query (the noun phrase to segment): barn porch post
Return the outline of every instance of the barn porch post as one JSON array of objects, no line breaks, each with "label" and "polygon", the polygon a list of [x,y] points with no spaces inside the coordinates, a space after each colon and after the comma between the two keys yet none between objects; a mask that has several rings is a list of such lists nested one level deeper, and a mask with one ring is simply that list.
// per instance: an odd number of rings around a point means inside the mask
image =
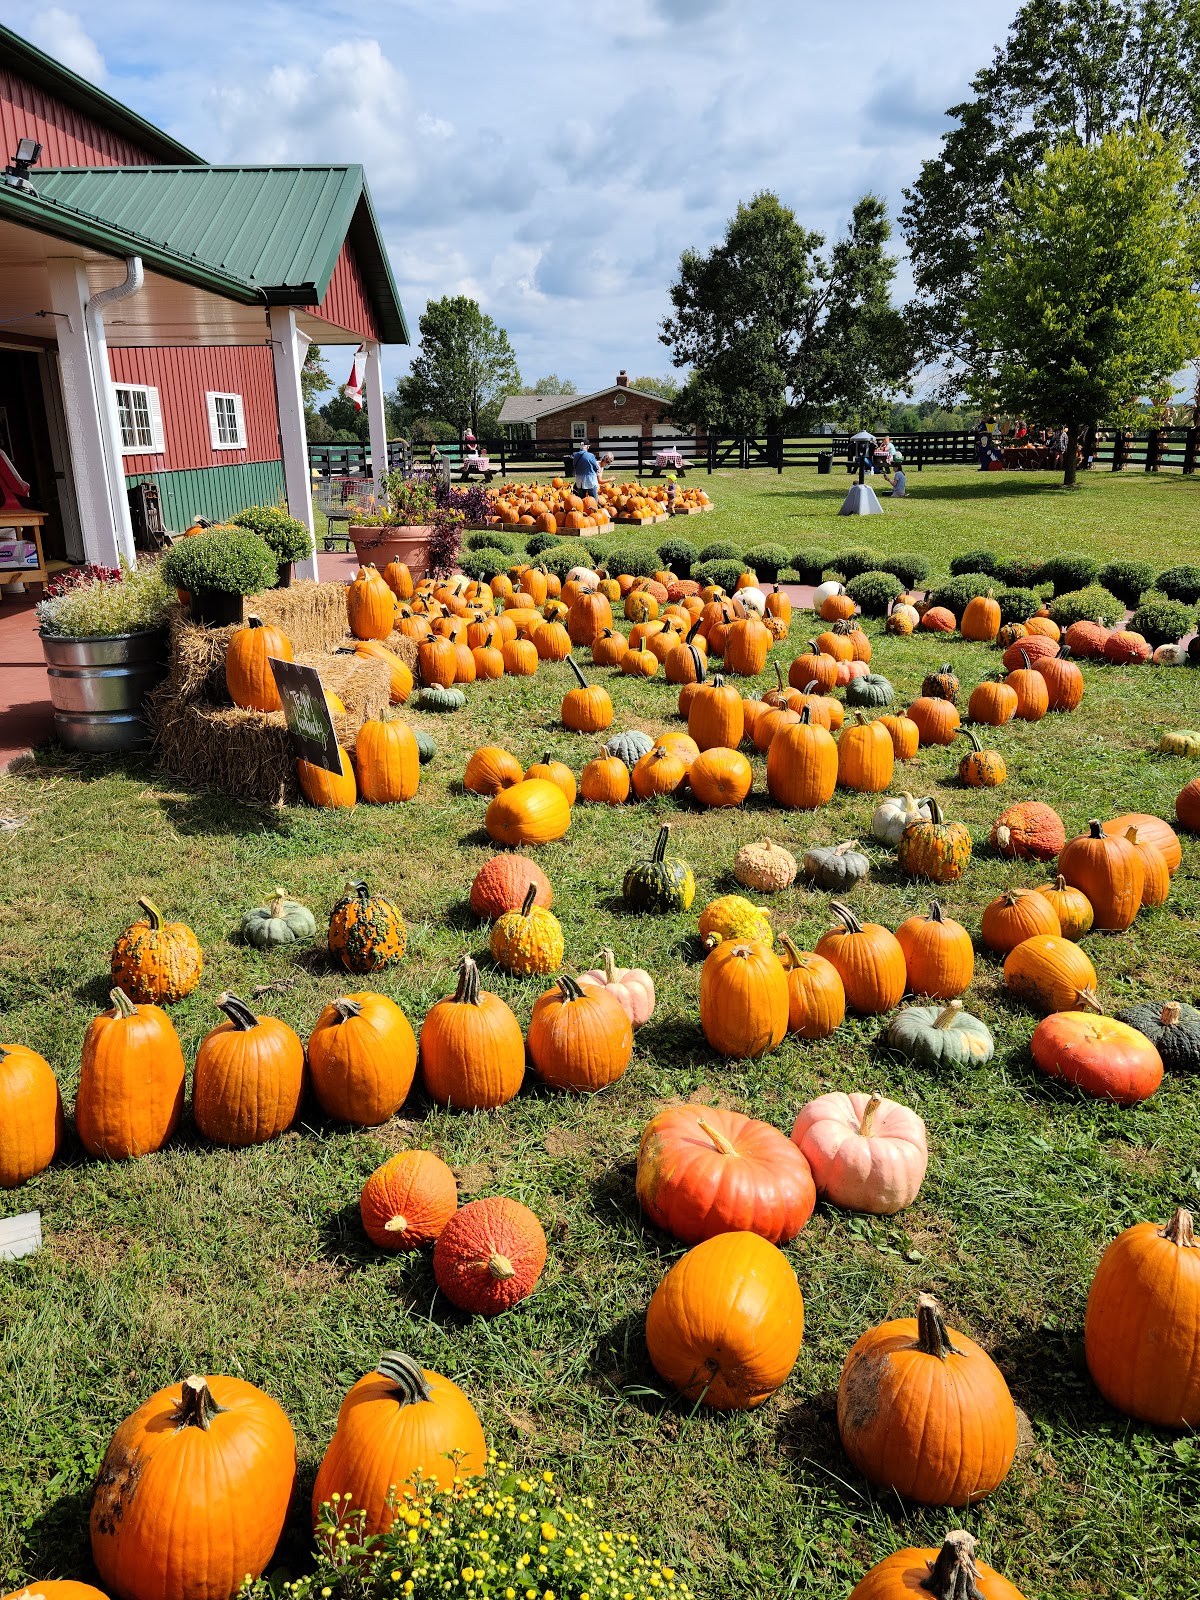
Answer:
[{"label": "barn porch post", "polygon": [[369,440],[374,493],[378,501],[383,497],[382,481],[388,470],[387,434],[380,344],[374,340],[365,340],[364,345],[366,356],[364,380],[365,399],[369,426]]},{"label": "barn porch post", "polygon": [[[312,482],[310,474],[301,379],[301,372],[311,339],[297,326],[295,309],[290,306],[272,306],[269,311],[275,385],[286,496],[290,515],[305,525],[313,538]],[[318,575],[314,536],[312,557],[295,564],[296,575],[302,578],[316,579]]]}]

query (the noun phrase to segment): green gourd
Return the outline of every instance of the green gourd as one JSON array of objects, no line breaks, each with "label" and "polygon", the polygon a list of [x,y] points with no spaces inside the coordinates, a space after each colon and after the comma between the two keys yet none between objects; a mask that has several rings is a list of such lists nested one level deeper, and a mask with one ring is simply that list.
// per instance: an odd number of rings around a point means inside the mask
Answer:
[{"label": "green gourd", "polygon": [[659,832],[651,858],[636,862],[626,873],[622,890],[624,902],[634,910],[658,913],[666,913],[688,910],[695,896],[695,881],[691,865],[679,857],[667,857],[665,853],[671,825],[663,824]]},{"label": "green gourd", "polygon": [[310,939],[316,934],[316,923],[313,913],[303,904],[287,899],[283,889],[277,887],[269,905],[254,908],[245,914],[240,925],[242,941],[259,948],[269,948]]},{"label": "green gourd", "polygon": [[420,764],[424,765],[432,761],[438,750],[433,736],[423,730],[416,729],[414,732],[417,744]]},{"label": "green gourd", "polygon": [[936,671],[926,676],[922,683],[922,696],[944,699],[956,704],[960,686],[959,680],[952,669],[951,664],[947,661]]},{"label": "green gourd", "polygon": [[462,709],[466,703],[466,698],[462,690],[452,686],[431,685],[421,689],[416,698],[417,709],[429,712],[452,712]]},{"label": "green gourd", "polygon": [[1200,1072],[1200,1010],[1183,1002],[1168,1001],[1164,1003],[1155,1002],[1130,1007],[1118,1013],[1118,1020],[1141,1031],[1156,1047],[1166,1068],[1171,1071]]},{"label": "green gourd", "polygon": [[907,1007],[894,1017],[887,1031],[886,1040],[891,1048],[924,1066],[962,1065],[983,1065],[994,1055],[994,1040],[985,1023],[964,1010],[961,1000],[955,999],[944,1005]]},{"label": "green gourd", "polygon": [[869,673],[850,680],[845,689],[845,701],[848,706],[867,708],[877,708],[893,703],[895,696],[894,689],[890,681],[880,674]]},{"label": "green gourd", "polygon": [[802,863],[804,875],[820,889],[831,892],[844,892],[851,889],[868,875],[870,868],[869,859],[857,849],[858,840],[850,840],[833,847],[814,847],[805,852]]},{"label": "green gourd", "polygon": [[653,748],[653,739],[642,730],[631,730],[614,736],[605,743],[605,753],[618,757],[632,771],[638,760]]}]

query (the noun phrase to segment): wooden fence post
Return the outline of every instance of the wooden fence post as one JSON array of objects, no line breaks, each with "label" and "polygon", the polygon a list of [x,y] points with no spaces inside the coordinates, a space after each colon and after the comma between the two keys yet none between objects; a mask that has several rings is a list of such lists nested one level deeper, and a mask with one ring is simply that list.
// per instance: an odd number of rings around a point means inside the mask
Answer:
[{"label": "wooden fence post", "polygon": [[644,474],[644,437],[640,432],[637,441],[637,474],[640,480]]},{"label": "wooden fence post", "polygon": [[1158,471],[1159,442],[1160,434],[1158,429],[1150,429],[1147,436],[1146,454],[1144,466],[1144,471],[1148,473]]},{"label": "wooden fence post", "polygon": [[715,446],[715,437],[710,431],[707,436],[707,471],[708,475],[712,475],[714,468]]},{"label": "wooden fence post", "polygon": [[1185,438],[1182,470],[1184,474],[1191,474],[1195,472],[1196,463],[1198,436],[1198,429],[1193,425],[1186,431]]}]

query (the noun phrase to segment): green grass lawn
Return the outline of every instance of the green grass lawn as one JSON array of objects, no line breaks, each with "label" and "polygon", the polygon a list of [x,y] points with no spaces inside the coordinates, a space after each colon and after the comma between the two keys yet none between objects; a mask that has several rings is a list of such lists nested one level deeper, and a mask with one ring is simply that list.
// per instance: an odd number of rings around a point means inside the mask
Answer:
[{"label": "green grass lawn", "polygon": [[[994,1029],[998,1053],[988,1067],[929,1073],[883,1051],[880,1019],[853,1019],[819,1045],[792,1039],[755,1064],[716,1058],[699,1032],[697,912],[730,888],[735,849],[766,834],[791,848],[867,835],[872,799],[842,792],[817,814],[774,811],[756,755],[754,791],[743,810],[712,814],[668,801],[613,810],[577,806],[568,838],[537,853],[553,882],[571,970],[589,966],[603,944],[654,973],[660,999],[623,1080],[592,1100],[527,1088],[497,1113],[444,1113],[415,1091],[400,1116],[373,1132],[334,1127],[310,1110],[285,1138],[242,1153],[213,1148],[185,1124],[165,1152],[122,1166],[88,1160],[73,1141],[56,1166],[4,1200],[4,1213],[40,1208],[47,1242],[38,1256],[0,1269],[0,1581],[89,1574],[86,1501],[113,1427],[153,1391],[194,1371],[238,1374],[270,1391],[291,1417],[300,1445],[303,1508],[346,1387],[395,1347],[461,1383],[505,1456],[588,1494],[709,1597],[795,1594],[841,1600],[866,1567],[900,1545],[938,1543],[948,1527],[970,1527],[987,1559],[1030,1596],[1200,1596],[1200,1442],[1127,1422],[1097,1397],[1080,1344],[1088,1283],[1103,1247],[1122,1226],[1200,1204],[1200,1110],[1194,1084],[1169,1076],[1153,1099],[1130,1111],[1090,1102],[1037,1075],[1026,1051],[1035,1018],[1005,999],[998,962],[980,950],[968,1004]],[[52,1062],[70,1108],[86,1022],[107,1003],[109,948],[144,892],[195,928],[206,955],[202,988],[171,1011],[189,1062],[218,1015],[216,993],[278,983],[260,1002],[307,1036],[324,1001],[360,986],[387,991],[417,1027],[467,949],[525,1024],[545,981],[508,979],[491,967],[466,891],[491,849],[481,828],[485,805],[458,785],[469,749],[496,740],[529,764],[549,748],[579,771],[596,744],[558,726],[566,664],[468,690],[467,710],[452,717],[413,716],[440,744],[413,804],[341,814],[259,810],[188,790],[141,760],[108,763],[47,753],[31,774],[0,779],[0,810],[26,820],[2,839],[0,1037],[36,1047]],[[890,1220],[849,1216],[822,1205],[788,1251],[806,1299],[805,1343],[790,1382],[757,1412],[728,1416],[695,1411],[665,1393],[646,1357],[642,1324],[650,1294],[681,1248],[642,1222],[634,1193],[634,1159],[643,1123],[671,1099],[727,1104],[789,1129],[801,1104],[828,1088],[876,1089],[913,1105],[929,1124],[930,1172],[912,1210]],[[1170,477],[1096,475],[1074,496],[1031,478],[945,471],[911,475],[912,498],[865,527],[832,521],[846,479],[728,473],[711,480],[717,513],[682,525],[688,536],[877,544],[936,557],[992,540],[1005,551],[1143,554],[1165,566],[1197,550],[1197,484]],[[846,1462],[838,1441],[832,1398],[848,1347],[868,1325],[912,1311],[923,1288],[1000,1363],[1022,1415],[1019,1456],[1004,1486],[971,1511],[924,1511],[870,1490]],[[1153,753],[1160,731],[1200,721],[1200,673],[1083,666],[1088,691],[1077,714],[995,732],[1010,774],[998,793],[959,789],[956,750],[924,749],[893,787],[934,794],[977,840],[969,874],[940,898],[977,935],[982,907],[1006,885],[1042,882],[1043,870],[994,858],[984,844],[997,811],[1022,797],[1048,800],[1077,833],[1091,816],[1136,809],[1166,816],[1196,764]],[[551,1240],[548,1268],[534,1297],[495,1322],[462,1317],[436,1292],[429,1258],[383,1258],[361,1233],[356,1206],[362,1180],[389,1153],[415,1142],[436,1150],[456,1169],[462,1198],[508,1193],[535,1208]],[[362,876],[400,903],[410,927],[405,962],[371,980],[339,978],[321,949],[266,955],[230,942],[230,928],[278,882],[324,917],[346,879]],[[1172,996],[1196,1002],[1200,948],[1200,839],[1188,838],[1167,906],[1143,913],[1128,933],[1086,939],[1108,1005]],[[697,875],[697,903],[687,916],[636,919],[619,906],[620,877],[668,816]],[[931,666],[949,656],[967,691],[998,664],[994,651],[959,641],[881,639],[874,660],[906,704]],[[931,898],[872,846],[873,872],[851,901],[893,928]],[[621,727],[678,728],[672,688],[605,674]],[[796,887],[771,901],[775,925],[810,949],[829,922],[827,897]],[[282,1554],[294,1570],[307,1546],[305,1516],[297,1509]],[[803,614],[774,654],[786,664],[812,632]]]}]

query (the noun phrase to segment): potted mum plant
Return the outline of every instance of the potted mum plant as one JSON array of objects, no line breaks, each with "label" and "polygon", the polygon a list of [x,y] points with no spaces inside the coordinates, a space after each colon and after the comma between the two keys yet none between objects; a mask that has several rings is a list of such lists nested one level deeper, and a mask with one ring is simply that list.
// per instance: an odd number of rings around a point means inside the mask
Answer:
[{"label": "potted mum plant", "polygon": [[259,535],[244,528],[220,525],[179,539],[164,556],[161,563],[164,580],[189,596],[194,621],[209,626],[224,626],[242,622],[243,596],[256,594],[277,584],[279,565],[274,551]]},{"label": "potted mum plant", "polygon": [[277,587],[291,586],[294,562],[309,559],[313,551],[312,537],[303,523],[277,506],[252,506],[237,513],[231,520],[232,524],[258,534],[273,551],[278,561]]},{"label": "potted mum plant", "polygon": [[451,571],[457,555],[464,517],[462,512],[441,499],[432,484],[405,479],[399,472],[384,476],[382,500],[369,499],[350,513],[349,535],[360,564],[372,563],[381,569],[393,559],[405,563],[415,581],[428,575]]},{"label": "potted mum plant", "polygon": [[36,606],[47,669],[57,737],[68,748],[96,753],[110,753],[132,748],[147,741],[150,730],[143,711],[146,695],[165,675],[167,659],[167,616],[175,597],[156,562],[130,569],[82,568],[58,574],[46,585],[46,597]]}]

